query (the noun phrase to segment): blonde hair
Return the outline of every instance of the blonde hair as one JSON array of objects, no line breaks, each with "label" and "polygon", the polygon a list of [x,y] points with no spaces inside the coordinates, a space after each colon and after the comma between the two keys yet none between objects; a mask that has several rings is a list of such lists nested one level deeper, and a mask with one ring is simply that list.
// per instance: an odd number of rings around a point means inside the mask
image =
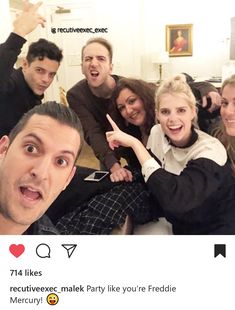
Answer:
[{"label": "blonde hair", "polygon": [[221,95],[223,91],[223,89],[226,88],[224,87],[228,85],[235,86],[235,74],[225,80],[224,81],[221,87]]},{"label": "blonde hair", "polygon": [[[164,95],[168,94],[172,95],[176,95],[183,98],[188,104],[191,109],[197,111],[196,104],[196,100],[190,87],[186,82],[186,81],[185,77],[181,74],[179,74],[172,78],[166,80],[161,84],[156,93],[155,100],[155,107],[157,111],[159,111],[160,105],[161,100]],[[193,121],[193,123],[197,128],[197,117],[195,117]]]},{"label": "blonde hair", "polygon": [[[235,173],[235,136],[229,136],[226,131],[226,128],[222,120],[221,121],[219,125],[212,133],[216,138],[220,140],[225,147],[229,158],[230,159],[231,167],[234,175]],[[232,76],[226,79],[223,83],[221,89],[221,95],[223,91],[225,87],[225,86],[229,85],[235,87],[235,75],[232,75]]]}]

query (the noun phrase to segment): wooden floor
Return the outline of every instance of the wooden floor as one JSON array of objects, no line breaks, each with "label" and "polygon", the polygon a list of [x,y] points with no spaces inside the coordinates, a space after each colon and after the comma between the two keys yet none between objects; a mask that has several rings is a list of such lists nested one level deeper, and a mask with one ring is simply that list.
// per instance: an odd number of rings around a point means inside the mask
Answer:
[{"label": "wooden floor", "polygon": [[93,152],[91,148],[85,143],[84,144],[82,150],[82,151],[77,162],[78,165],[95,169],[99,169],[99,162],[97,158],[95,157]]},{"label": "wooden floor", "polygon": [[[77,162],[78,165],[95,169],[100,170],[100,165],[98,160],[95,156],[92,150],[88,144],[84,142],[84,144],[82,150],[82,151]],[[120,161],[122,166],[128,165],[127,164],[127,163],[122,157]]]}]

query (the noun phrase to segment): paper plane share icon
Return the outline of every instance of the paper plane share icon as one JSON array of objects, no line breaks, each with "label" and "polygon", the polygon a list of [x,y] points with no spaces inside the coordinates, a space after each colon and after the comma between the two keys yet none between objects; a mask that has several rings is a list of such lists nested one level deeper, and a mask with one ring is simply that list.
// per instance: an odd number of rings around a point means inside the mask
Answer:
[{"label": "paper plane share icon", "polygon": [[62,244],[61,246],[65,248],[67,252],[68,258],[70,258],[74,251],[77,246],[77,244]]}]

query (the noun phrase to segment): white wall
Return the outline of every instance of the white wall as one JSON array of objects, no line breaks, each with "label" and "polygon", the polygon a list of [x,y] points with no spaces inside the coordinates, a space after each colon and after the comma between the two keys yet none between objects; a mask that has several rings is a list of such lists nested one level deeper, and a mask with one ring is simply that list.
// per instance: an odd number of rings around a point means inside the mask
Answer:
[{"label": "white wall", "polygon": [[186,0],[175,0],[161,1],[161,6],[159,7],[157,2],[153,0],[145,0],[143,6],[143,26],[144,30],[143,45],[144,46],[143,55],[145,62],[142,68],[142,78],[153,79],[156,75],[153,70],[153,66],[148,58],[148,54],[152,51],[165,48],[165,25],[172,24],[193,24],[193,56],[181,57],[170,57],[170,63],[163,66],[163,72],[165,76],[175,74],[179,72],[186,72],[194,76],[221,76],[222,65],[228,60],[229,50],[230,24],[230,19],[234,14],[233,8],[235,3],[231,0],[224,0],[219,3],[215,1],[209,1],[207,0],[202,3],[198,3],[194,1]]},{"label": "white wall", "polygon": [[[146,0],[121,0],[117,1],[103,0],[44,0],[43,6],[41,10],[43,14],[48,14],[47,19],[47,28],[44,32],[39,29],[41,31],[38,35],[45,36],[51,40],[56,40],[54,36],[50,33],[51,21],[50,13],[53,6],[55,8],[59,5],[66,8],[76,5],[92,7],[93,12],[92,23],[91,27],[107,27],[109,32],[105,35],[98,35],[105,37],[112,42],[114,49],[114,72],[121,75],[128,76],[140,77],[150,81],[155,81],[159,78],[156,69],[151,62],[151,54],[155,51],[165,49],[165,26],[173,24],[193,24],[193,56],[181,57],[170,57],[170,62],[163,66],[163,78],[181,72],[186,72],[194,76],[220,76],[222,67],[227,62],[229,55],[229,41],[226,39],[230,37],[230,18],[234,16],[233,7],[234,9],[233,0],[224,0],[219,5],[216,1],[206,0],[203,4],[199,4],[191,0],[170,0],[166,1]],[[2,0],[0,3],[0,20],[1,24],[0,38],[7,35],[6,11],[8,4],[8,0]],[[65,88],[71,87],[74,82],[82,78],[79,64],[69,68],[69,74],[65,74],[71,80],[63,83]],[[64,63],[67,64],[69,55],[73,53],[70,49],[76,44],[73,37],[71,37],[71,43],[64,50]],[[86,37],[82,34],[78,34],[78,40],[83,42]],[[69,34],[59,34],[64,38],[69,36]],[[63,75],[64,64],[60,73]],[[66,20],[63,25],[66,26]],[[79,12],[77,17],[79,20]]]},{"label": "white wall", "polygon": [[7,0],[1,0],[0,3],[0,43],[5,41],[5,40],[9,34],[9,33],[11,30],[10,16],[9,1]]},{"label": "white wall", "polygon": [[[107,28],[109,32],[96,34],[76,33],[70,34],[66,33],[58,34],[53,34],[48,31],[49,40],[55,40],[56,43],[63,48],[65,59],[63,66],[67,63],[67,68],[63,68],[68,81],[62,81],[65,88],[71,87],[77,80],[82,78],[80,65],[81,53],[80,55],[81,48],[90,37],[94,37],[101,36],[109,40],[112,44],[114,48],[114,71],[116,74],[125,75],[141,76],[141,56],[140,49],[141,41],[139,37],[140,21],[140,0],[125,0],[113,1],[103,0],[97,1],[93,0],[83,1],[77,1],[73,0],[67,1],[60,0],[59,4],[72,12],[68,14],[54,14],[58,1],[53,0],[45,2],[48,14],[52,14],[52,18],[48,18],[48,27],[73,27]],[[71,62],[73,57],[77,57],[78,61]]]},{"label": "white wall", "polygon": [[[105,0],[96,1],[96,0],[77,1],[73,0],[53,0],[49,1],[44,1],[45,10],[47,13],[47,29],[48,39],[54,42],[63,49],[64,59],[58,72],[58,85],[54,84],[54,88],[53,95],[50,89],[46,92],[47,99],[54,99],[49,96],[55,95],[59,85],[67,90],[83,77],[80,65],[81,61],[81,48],[89,38],[100,36],[109,40],[112,44],[114,48],[114,56],[113,60],[114,66],[114,73],[126,76],[136,76],[141,77],[141,54],[140,50],[141,42],[139,35],[140,31],[140,6],[141,0],[120,0],[117,2]],[[97,34],[75,33],[71,34],[67,33],[51,33],[51,28],[56,28],[61,27],[68,28],[72,27],[77,28],[108,28],[108,34],[99,33]],[[58,4],[63,7],[70,10],[70,14],[55,14]]]},{"label": "white wall", "polygon": [[[106,37],[113,43],[114,49],[114,72],[122,75],[140,77],[150,81],[158,80],[156,69],[151,62],[151,55],[154,51],[161,50],[165,50],[165,26],[169,24],[193,24],[193,55],[185,57],[170,57],[170,62],[163,66],[163,78],[181,72],[185,72],[198,77],[220,76],[223,64],[227,62],[229,55],[230,19],[234,14],[233,9],[233,0],[225,0],[219,4],[214,1],[206,0],[203,4],[199,4],[191,0],[176,0],[161,1],[161,5],[157,0],[121,0],[117,1],[103,0],[96,1],[92,0],[86,1],[64,0],[60,0],[60,3],[65,6],[74,3],[87,3],[95,9],[94,25],[98,27],[108,27],[108,33]],[[50,6],[53,2],[58,6],[58,1],[50,0]],[[49,1],[44,1],[44,3],[49,3]],[[79,66],[76,70],[80,70]]]},{"label": "white wall", "polygon": [[101,26],[108,27],[108,33],[107,37],[113,45],[114,51],[114,72],[121,75],[136,76],[141,76],[141,59],[142,29],[140,21],[141,19],[141,10],[142,0],[121,0],[117,1],[103,0],[95,1],[95,6],[97,21],[97,27]]}]

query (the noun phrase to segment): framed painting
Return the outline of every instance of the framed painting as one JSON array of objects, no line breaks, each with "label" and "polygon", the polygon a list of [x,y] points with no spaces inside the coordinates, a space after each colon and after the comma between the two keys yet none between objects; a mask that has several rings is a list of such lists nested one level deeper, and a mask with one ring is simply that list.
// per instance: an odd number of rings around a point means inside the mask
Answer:
[{"label": "framed painting", "polygon": [[170,58],[171,57],[186,56],[192,56],[192,49],[193,51],[192,42],[192,37],[193,25],[191,24],[178,24],[176,25],[166,25],[166,48],[169,53]]}]

